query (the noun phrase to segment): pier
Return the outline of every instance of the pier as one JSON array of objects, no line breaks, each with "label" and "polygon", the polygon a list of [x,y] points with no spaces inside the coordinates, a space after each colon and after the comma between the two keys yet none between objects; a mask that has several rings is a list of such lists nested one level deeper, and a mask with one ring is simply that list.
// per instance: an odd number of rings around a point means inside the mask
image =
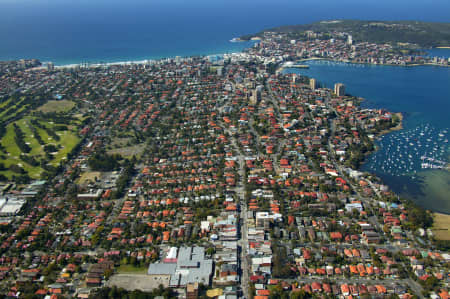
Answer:
[{"label": "pier", "polygon": [[297,68],[308,69],[309,67],[309,65],[299,64],[292,62],[288,62],[284,63],[281,67],[282,69],[287,68]]}]

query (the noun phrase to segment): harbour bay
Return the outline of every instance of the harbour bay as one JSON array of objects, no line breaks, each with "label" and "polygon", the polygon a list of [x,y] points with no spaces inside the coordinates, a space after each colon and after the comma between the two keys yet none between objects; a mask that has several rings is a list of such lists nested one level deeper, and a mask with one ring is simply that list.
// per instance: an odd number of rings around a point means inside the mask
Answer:
[{"label": "harbour bay", "polygon": [[[364,98],[361,106],[369,108],[383,108],[393,112],[401,112],[403,116],[403,129],[382,136],[376,141],[377,151],[368,157],[361,170],[374,173],[382,179],[390,188],[401,196],[411,199],[422,206],[437,212],[450,213],[450,175],[448,170],[437,169],[437,167],[445,167],[450,160],[449,134],[450,122],[448,111],[450,111],[450,85],[450,69],[430,66],[407,67],[352,64],[320,60],[302,62],[310,67],[306,69],[285,69],[285,72],[294,72],[314,78],[321,84],[326,87],[332,88],[334,83],[340,82],[346,84],[346,92],[355,96]],[[450,57],[450,49],[433,49],[432,56]]]}]

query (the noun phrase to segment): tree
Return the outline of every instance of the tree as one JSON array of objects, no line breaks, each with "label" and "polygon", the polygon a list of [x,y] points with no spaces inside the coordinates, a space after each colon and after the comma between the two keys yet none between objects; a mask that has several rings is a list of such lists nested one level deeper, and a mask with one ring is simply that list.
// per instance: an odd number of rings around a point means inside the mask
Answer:
[{"label": "tree", "polygon": [[436,289],[439,285],[439,280],[434,276],[429,276],[425,281],[421,281],[421,283],[425,291],[431,291]]},{"label": "tree", "polygon": [[307,293],[303,290],[299,290],[301,291],[297,291],[291,292],[291,293],[289,298],[292,299],[300,299],[307,298],[309,297]]},{"label": "tree", "polygon": [[210,247],[206,249],[206,254],[211,255],[213,255],[215,252],[215,248],[214,247]]},{"label": "tree", "polygon": [[119,155],[108,155],[104,150],[100,150],[92,155],[88,160],[88,164],[91,169],[95,171],[110,171],[117,170],[120,166],[119,161],[123,158]]}]

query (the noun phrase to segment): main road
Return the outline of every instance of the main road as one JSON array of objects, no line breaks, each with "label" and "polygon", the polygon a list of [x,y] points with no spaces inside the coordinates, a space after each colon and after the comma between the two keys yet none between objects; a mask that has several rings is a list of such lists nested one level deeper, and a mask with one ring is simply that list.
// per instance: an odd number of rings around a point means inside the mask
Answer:
[{"label": "main road", "polygon": [[240,249],[240,279],[241,287],[243,294],[242,294],[244,298],[249,298],[249,267],[248,248],[249,248],[248,239],[247,206],[245,195],[245,180],[246,176],[245,169],[245,159],[243,154],[237,143],[236,139],[229,129],[221,123],[222,129],[223,127],[225,131],[230,137],[231,143],[237,154],[237,158],[239,166],[239,182],[234,190],[239,199],[240,212],[239,216],[240,230],[240,238],[238,241],[238,245]]}]

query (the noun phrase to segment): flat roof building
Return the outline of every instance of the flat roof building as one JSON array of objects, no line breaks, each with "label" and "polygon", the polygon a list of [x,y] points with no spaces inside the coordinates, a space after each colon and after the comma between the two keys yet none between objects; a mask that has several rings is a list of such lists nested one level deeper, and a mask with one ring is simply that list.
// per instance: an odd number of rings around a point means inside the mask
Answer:
[{"label": "flat roof building", "polygon": [[213,260],[205,258],[205,249],[202,247],[180,247],[177,251],[175,247],[172,247],[169,252],[170,260],[173,261],[176,259],[176,263],[171,262],[167,262],[150,264],[148,270],[148,275],[152,276],[155,282],[162,284],[167,287],[184,287],[188,284],[197,282],[209,285],[211,279],[213,267]]},{"label": "flat roof building", "polygon": [[345,85],[341,83],[336,83],[334,86],[334,93],[338,96],[344,96],[345,94]]}]

